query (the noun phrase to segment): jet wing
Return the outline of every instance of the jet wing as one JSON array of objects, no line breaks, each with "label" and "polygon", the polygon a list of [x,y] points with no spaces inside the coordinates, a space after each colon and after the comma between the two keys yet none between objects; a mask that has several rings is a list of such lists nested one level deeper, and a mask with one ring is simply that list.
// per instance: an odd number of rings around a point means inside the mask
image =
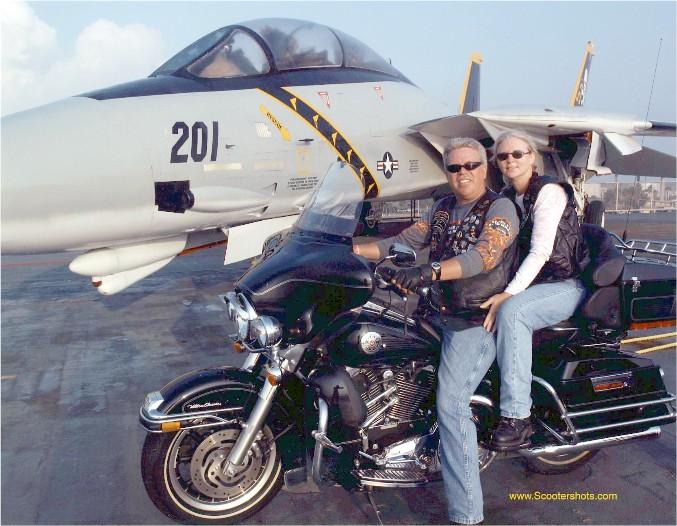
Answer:
[{"label": "jet wing", "polygon": [[468,114],[445,117],[416,124],[411,128],[419,133],[441,153],[445,144],[451,137],[470,137],[480,140],[490,138],[495,139],[504,131],[518,129],[529,133],[540,146],[546,147],[553,136],[581,136],[590,133],[592,137],[592,153],[586,167],[601,174],[618,173],[645,176],[675,177],[675,157],[644,147],[633,137],[639,135],[664,136],[676,136],[676,124],[650,121],[639,121],[629,116],[599,114],[591,112],[569,111],[559,111],[547,108],[542,110],[518,110],[514,112],[486,112],[478,111]]},{"label": "jet wing", "polygon": [[638,152],[611,160],[607,165],[615,174],[635,175],[653,177],[664,177],[677,178],[676,159],[674,156],[646,147],[645,147]]},{"label": "jet wing", "polygon": [[480,140],[490,136],[480,120],[474,116],[463,114],[433,120],[420,123],[411,127],[411,128],[419,133],[434,147],[442,154],[444,145],[451,137],[468,137]]}]

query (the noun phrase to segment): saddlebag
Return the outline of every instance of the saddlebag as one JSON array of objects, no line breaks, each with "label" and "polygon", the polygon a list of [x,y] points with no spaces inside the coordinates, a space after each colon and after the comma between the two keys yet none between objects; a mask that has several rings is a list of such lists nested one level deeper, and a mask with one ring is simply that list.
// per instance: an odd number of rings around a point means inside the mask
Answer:
[{"label": "saddlebag", "polygon": [[676,398],[665,389],[662,370],[649,359],[625,353],[610,345],[605,348],[577,349],[575,353],[560,349],[540,354],[533,367],[534,381],[532,388],[536,406],[546,408],[538,417],[554,430],[568,440],[577,441],[609,436],[622,432],[641,431],[656,425],[675,422],[675,411],[672,404]]}]

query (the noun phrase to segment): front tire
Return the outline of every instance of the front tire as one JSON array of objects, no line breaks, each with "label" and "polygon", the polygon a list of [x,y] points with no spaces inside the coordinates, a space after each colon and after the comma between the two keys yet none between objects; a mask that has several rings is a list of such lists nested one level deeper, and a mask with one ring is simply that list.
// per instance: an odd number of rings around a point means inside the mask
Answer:
[{"label": "front tire", "polygon": [[149,496],[155,505],[167,516],[180,522],[208,524],[241,522],[263,508],[278,492],[282,483],[282,467],[280,455],[271,428],[265,425],[249,452],[243,469],[233,477],[225,476],[221,468],[241,430],[240,425],[232,425],[180,431],[174,434],[151,434],[147,436],[142,453],[142,477]]}]

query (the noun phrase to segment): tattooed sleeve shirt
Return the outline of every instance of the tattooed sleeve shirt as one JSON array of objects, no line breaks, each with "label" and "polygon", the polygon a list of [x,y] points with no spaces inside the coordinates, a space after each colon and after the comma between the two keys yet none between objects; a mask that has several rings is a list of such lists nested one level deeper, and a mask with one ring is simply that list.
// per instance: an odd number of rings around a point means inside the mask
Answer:
[{"label": "tattooed sleeve shirt", "polygon": [[[504,251],[514,240],[518,232],[519,222],[515,206],[508,198],[499,198],[492,203],[487,213],[483,229],[474,245],[468,245],[467,251],[455,257],[461,266],[463,278],[468,278],[493,269],[502,259]],[[418,251],[429,245],[431,236],[431,219],[429,215],[404,230],[398,235],[378,242],[379,249],[382,255],[386,253],[392,243],[397,242],[410,246]],[[452,211],[448,227],[453,235],[453,230],[459,228],[466,215],[474,206],[475,202],[460,206],[455,206]],[[448,240],[454,237],[450,234]]]}]

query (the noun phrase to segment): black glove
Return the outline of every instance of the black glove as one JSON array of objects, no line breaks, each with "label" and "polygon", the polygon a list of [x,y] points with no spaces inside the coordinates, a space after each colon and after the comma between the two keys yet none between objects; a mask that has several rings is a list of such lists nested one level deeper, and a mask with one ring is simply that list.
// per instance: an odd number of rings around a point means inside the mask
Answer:
[{"label": "black glove", "polygon": [[393,279],[394,283],[400,288],[408,290],[415,290],[417,287],[424,286],[431,284],[433,280],[433,270],[430,264],[421,265],[421,266],[405,269],[398,270]]}]

